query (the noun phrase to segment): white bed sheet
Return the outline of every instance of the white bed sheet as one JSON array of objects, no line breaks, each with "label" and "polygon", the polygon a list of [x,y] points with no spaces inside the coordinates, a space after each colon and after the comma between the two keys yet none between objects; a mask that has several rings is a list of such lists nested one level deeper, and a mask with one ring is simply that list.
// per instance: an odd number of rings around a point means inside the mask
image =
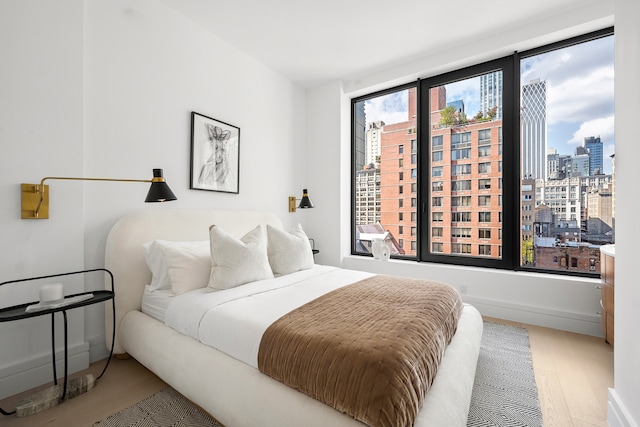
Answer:
[{"label": "white bed sheet", "polygon": [[221,351],[250,366],[257,368],[258,352],[263,333],[275,321],[290,311],[328,292],[375,275],[371,273],[317,265],[313,268],[271,279],[254,282],[222,291],[210,292],[205,288],[189,292],[172,298],[166,311],[165,324],[184,335],[190,336],[207,345]]},{"label": "white bed sheet", "polygon": [[172,291],[168,289],[163,289],[151,290],[150,286],[146,285],[145,287],[141,305],[141,311],[157,320],[159,320],[164,323],[167,308],[174,297],[174,295]]}]

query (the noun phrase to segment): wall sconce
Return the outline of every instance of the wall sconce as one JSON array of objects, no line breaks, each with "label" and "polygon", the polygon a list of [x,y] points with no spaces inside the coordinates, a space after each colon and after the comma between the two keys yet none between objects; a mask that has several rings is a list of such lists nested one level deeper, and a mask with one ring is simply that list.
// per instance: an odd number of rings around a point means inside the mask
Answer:
[{"label": "wall sconce", "polygon": [[[303,189],[303,195],[297,208],[303,209],[314,208],[314,206],[309,197],[307,189]],[[296,201],[297,199],[293,196],[289,196],[289,212],[296,212]]]},{"label": "wall sconce", "polygon": [[99,178],[50,177],[46,177],[41,180],[40,184],[21,184],[21,191],[22,199],[21,208],[22,212],[21,219],[49,219],[49,186],[44,184],[45,180],[75,180],[98,181],[133,182],[144,182],[151,183],[145,202],[160,202],[178,200],[167,184],[163,176],[162,169],[153,169],[153,179],[147,180],[123,179]]}]

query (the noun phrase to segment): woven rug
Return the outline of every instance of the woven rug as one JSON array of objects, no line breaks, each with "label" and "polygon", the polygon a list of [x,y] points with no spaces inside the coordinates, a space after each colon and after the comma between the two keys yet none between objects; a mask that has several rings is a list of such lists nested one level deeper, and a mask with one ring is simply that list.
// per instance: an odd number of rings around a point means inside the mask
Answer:
[{"label": "woven rug", "polygon": [[542,426],[542,417],[532,364],[528,333],[525,328],[511,326],[485,321],[467,425],[468,427],[487,426],[515,426],[538,427]]},{"label": "woven rug", "polygon": [[213,427],[224,427],[198,407],[171,388],[167,388],[99,422],[95,423],[93,427],[180,427],[184,426]]},{"label": "woven rug", "polygon": [[[484,321],[484,328],[467,425],[468,427],[491,426],[501,427],[507,426],[542,427],[542,418],[532,364],[527,330],[523,328]],[[169,388],[161,391],[95,424],[94,427],[176,427],[180,426],[223,427],[222,425],[174,390]]]}]

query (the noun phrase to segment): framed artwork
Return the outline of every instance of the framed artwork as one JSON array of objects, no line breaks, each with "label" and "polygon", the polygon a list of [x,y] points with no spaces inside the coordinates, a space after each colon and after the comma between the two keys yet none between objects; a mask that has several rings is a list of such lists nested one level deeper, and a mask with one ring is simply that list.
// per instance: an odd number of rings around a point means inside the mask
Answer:
[{"label": "framed artwork", "polygon": [[190,189],[225,192],[239,194],[239,158],[240,128],[230,124],[196,113],[192,111],[191,136],[191,166]]}]

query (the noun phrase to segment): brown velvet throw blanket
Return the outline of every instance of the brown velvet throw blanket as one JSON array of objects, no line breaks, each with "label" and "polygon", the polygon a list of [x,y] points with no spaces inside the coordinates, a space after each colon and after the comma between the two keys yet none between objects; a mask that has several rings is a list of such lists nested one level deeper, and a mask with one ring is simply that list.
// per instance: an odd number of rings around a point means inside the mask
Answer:
[{"label": "brown velvet throw blanket", "polygon": [[370,426],[412,426],[419,410],[436,374],[441,358],[455,331],[462,309],[462,302],[458,293],[452,286],[437,282],[379,275],[333,291],[294,310],[274,322],[263,335],[258,354],[258,366],[262,372]]}]

